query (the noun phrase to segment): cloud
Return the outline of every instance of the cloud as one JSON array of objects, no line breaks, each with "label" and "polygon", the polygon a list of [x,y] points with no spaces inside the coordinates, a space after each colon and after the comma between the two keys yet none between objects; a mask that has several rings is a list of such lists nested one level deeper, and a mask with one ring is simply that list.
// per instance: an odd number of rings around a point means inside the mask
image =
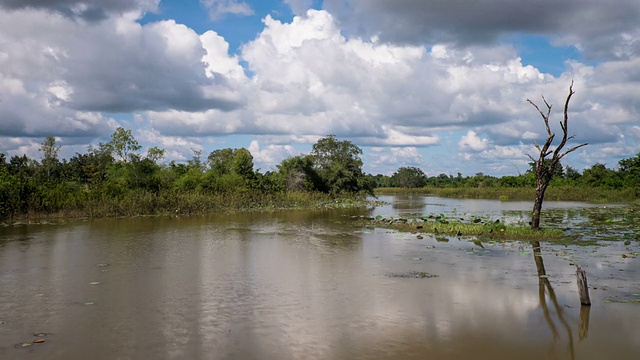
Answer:
[{"label": "cloud", "polygon": [[285,159],[300,154],[290,145],[276,145],[272,144],[261,147],[259,141],[253,140],[248,147],[248,149],[251,153],[254,159],[254,168],[260,168],[264,171],[273,171],[277,170],[276,165],[280,163]]},{"label": "cloud", "polygon": [[473,131],[469,130],[466,135],[462,136],[458,144],[462,150],[471,150],[477,152],[484,150],[488,147],[488,141],[486,138],[482,139]]},{"label": "cloud", "polygon": [[[590,142],[589,151],[572,154],[569,160],[581,165],[592,159],[616,163],[616,158],[640,152],[640,91],[640,55],[634,53],[634,36],[615,54],[589,64],[574,60],[565,62],[565,72],[555,77],[523,62],[516,48],[503,41],[491,42],[512,31],[540,31],[535,26],[528,30],[523,24],[502,24],[510,19],[489,14],[488,28],[478,28],[475,35],[467,25],[421,24],[432,37],[408,36],[400,22],[394,27],[382,20],[415,10],[435,12],[444,18],[454,16],[433,6],[439,2],[353,0],[353,9],[338,9],[334,14],[323,10],[308,10],[286,23],[267,16],[261,31],[230,56],[228,41],[213,30],[201,34],[172,20],[141,24],[139,9],[156,4],[152,1],[127,5],[117,2],[104,2],[106,18],[90,23],[32,1],[20,6],[1,1],[0,21],[0,134],[7,140],[6,150],[24,148],[43,135],[60,136],[65,144],[108,136],[118,124],[128,126],[119,118],[136,117],[151,133],[147,141],[168,147],[169,159],[190,159],[192,146],[208,147],[206,138],[238,134],[256,136],[256,162],[268,167],[290,151],[286,146],[295,143],[308,145],[331,133],[354,142],[357,146],[396,149],[385,152],[372,151],[371,163],[382,172],[394,171],[402,161],[409,165],[428,157],[431,170],[447,173],[466,169],[512,171],[514,166],[505,163],[500,156],[521,165],[534,140],[542,142],[547,134],[538,113],[525,100],[541,101],[541,94],[553,105],[551,127],[558,134],[563,104],[572,79],[576,93],[569,108],[569,132],[579,142]],[[594,54],[614,47],[596,49],[595,35],[586,37],[587,29],[573,30],[555,36],[555,41],[582,41],[581,48]],[[540,18],[549,21],[551,34],[560,34],[554,15],[544,14]],[[576,5],[574,0],[558,5],[559,16],[567,15]],[[634,24],[612,23],[608,25],[634,35]],[[607,14],[592,13],[595,18],[616,18],[616,10],[607,9]],[[488,11],[499,11],[494,2],[481,2]],[[289,1],[289,5],[303,10],[307,2]],[[505,3],[506,14],[517,14],[518,10]],[[51,4],[78,4],[72,0],[47,2]],[[620,6],[632,13],[636,4]],[[587,24],[593,31],[602,25]],[[326,9],[336,2],[325,1]],[[586,9],[600,9],[599,3]],[[406,21],[417,21],[411,14]],[[480,11],[475,3],[468,6]]]},{"label": "cloud", "polygon": [[378,44],[357,39],[345,39],[330,14],[323,11],[309,10],[305,17],[295,17],[292,23],[286,24],[273,19],[269,15],[265,20],[265,29],[255,40],[246,44],[242,49],[242,57],[254,74],[254,89],[253,106],[257,115],[256,125],[271,134],[284,134],[289,133],[322,135],[331,134],[360,138],[365,143],[386,143],[400,145],[429,145],[437,142],[436,137],[427,135],[422,137],[407,139],[406,132],[413,129],[401,129],[408,122],[418,123],[437,106],[439,94],[420,85],[421,96],[417,98],[418,90],[414,88],[421,81],[414,76],[421,76],[422,64],[429,66],[424,48],[419,47]]},{"label": "cloud", "polygon": [[421,167],[425,165],[423,162],[423,157],[415,147],[392,147],[388,148],[378,147],[373,147],[368,155],[368,161],[364,161],[370,163],[370,166],[373,173],[377,173],[384,172],[390,175],[400,167],[409,166]]},{"label": "cloud", "polygon": [[522,2],[507,0],[452,1],[446,0],[406,0],[402,1],[388,0],[325,0],[325,8],[336,16],[349,32],[365,37],[379,36],[381,40],[397,43],[423,44],[454,43],[460,45],[479,44],[489,44],[511,34],[524,33],[550,36],[559,44],[569,44],[574,45],[594,57],[625,58],[640,54],[640,44],[637,40],[640,29],[640,3],[635,1],[615,0],[605,2],[590,0],[567,0],[560,3],[553,0],[537,0]]},{"label": "cloud", "polygon": [[[621,127],[638,120],[640,99],[633,89],[635,59],[611,61],[595,66],[569,62],[567,72],[556,78],[522,62],[513,47],[502,45],[456,47],[449,44],[438,44],[428,50],[421,46],[401,45],[344,36],[334,17],[326,11],[309,10],[304,16],[297,16],[288,24],[267,16],[264,20],[265,27],[257,37],[243,46],[239,58],[246,63],[252,76],[243,90],[247,100],[243,107],[232,111],[212,110],[194,112],[186,110],[156,111],[147,113],[156,128],[167,135],[207,135],[248,134],[295,138],[311,143],[327,133],[350,139],[360,146],[426,147],[441,146],[441,132],[474,129],[475,137],[480,130],[486,137],[479,140],[467,133],[466,138],[454,140],[465,150],[484,151],[491,144],[508,147],[543,139],[547,132],[536,111],[526,101],[527,97],[539,101],[541,93],[555,105],[551,126],[557,131],[563,103],[571,80],[575,79],[576,94],[570,108],[570,133],[580,141],[606,144],[616,141]],[[228,58],[230,66],[220,71],[228,78],[246,79],[237,64],[238,59]],[[623,110],[617,106],[620,98],[629,103]],[[226,47],[207,46],[223,54]],[[226,44],[222,39],[212,35],[215,43]]]},{"label": "cloud", "polygon": [[8,74],[0,74],[0,136],[19,137],[42,137],[50,135],[77,137],[82,136],[96,136],[109,132],[116,127],[116,122],[111,118],[97,112],[76,111],[68,108],[61,108],[57,106],[64,95],[64,83],[42,88],[40,92],[35,93],[28,91],[31,84],[27,81],[12,77]]},{"label": "cloud", "polygon": [[299,15],[304,15],[308,9],[310,9],[313,3],[313,0],[283,0],[285,4],[286,4],[290,7],[294,14]]},{"label": "cloud", "polygon": [[171,161],[183,162],[189,160],[191,160],[194,155],[194,151],[201,151],[201,160],[204,162],[208,154],[204,152],[205,149],[202,143],[202,139],[198,137],[165,136],[153,128],[145,127],[135,132],[134,137],[141,143],[153,144],[153,145],[165,150],[164,161],[170,162]]},{"label": "cloud", "polygon": [[245,100],[240,89],[246,79],[237,59],[227,54],[228,46],[225,41],[212,31],[199,36],[192,30],[171,20],[142,25],[138,24],[134,15],[107,19],[99,23],[88,26],[57,15],[45,15],[39,10],[27,10],[13,13],[0,12],[0,67],[4,70],[0,75],[0,134],[14,136],[85,136],[109,133],[117,123],[101,113],[123,113],[135,111],[173,110],[194,112],[212,109],[229,111],[242,106]]},{"label": "cloud", "polygon": [[234,0],[200,0],[200,3],[207,9],[210,19],[215,21],[220,19],[224,17],[229,14],[239,16],[249,16],[254,14],[254,10],[246,2]]},{"label": "cloud", "polygon": [[135,12],[156,11],[160,0],[0,0],[0,8],[4,8],[9,10],[36,9],[60,14],[71,19],[81,19],[90,22],[94,22],[103,20],[113,15],[120,15],[131,11]]}]

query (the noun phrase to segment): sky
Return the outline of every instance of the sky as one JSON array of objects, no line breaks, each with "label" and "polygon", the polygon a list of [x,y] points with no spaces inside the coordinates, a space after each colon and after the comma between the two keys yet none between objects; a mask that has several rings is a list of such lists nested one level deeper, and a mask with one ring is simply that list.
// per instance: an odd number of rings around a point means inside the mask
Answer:
[{"label": "sky", "polygon": [[107,141],[118,126],[131,130],[144,149],[155,145],[166,150],[165,161],[186,161],[199,151],[205,158],[213,149],[245,147],[252,152],[256,169],[271,171],[286,157],[309,153],[314,142],[331,133],[362,148],[365,173],[390,175],[402,166],[419,166],[427,175],[452,174],[516,175],[529,169],[527,153],[536,156],[534,142],[543,143],[546,138],[544,123],[527,98],[544,107],[542,96],[552,105],[551,130],[561,136],[559,124],[571,81],[576,92],[569,106],[569,136],[576,136],[567,146],[589,143],[563,159],[563,164],[582,170],[598,163],[615,169],[619,160],[640,154],[640,1],[618,0],[474,0],[0,0],[0,151],[10,156],[24,154],[40,160],[39,148],[45,136],[55,136],[63,159],[86,151],[89,145]]}]

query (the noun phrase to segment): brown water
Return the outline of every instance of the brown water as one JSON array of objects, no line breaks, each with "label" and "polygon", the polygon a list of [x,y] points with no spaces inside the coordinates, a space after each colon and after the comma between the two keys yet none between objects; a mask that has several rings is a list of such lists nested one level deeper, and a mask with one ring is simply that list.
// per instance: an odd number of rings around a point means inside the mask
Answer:
[{"label": "brown water", "polygon": [[[636,241],[627,247],[622,242],[584,247],[543,244],[542,252],[550,282],[538,278],[530,244],[518,242],[477,244],[452,238],[447,243],[381,229],[372,230],[355,227],[351,216],[397,211],[391,206],[373,210],[328,211],[171,218],[108,219],[52,225],[25,225],[0,228],[0,359],[585,359],[640,359],[640,304],[608,302],[614,296],[632,300],[640,291],[640,258],[623,258],[620,254],[639,251]],[[589,312],[581,312],[572,262],[583,264],[590,279],[592,306]],[[431,278],[396,277],[413,271],[438,276]],[[46,342],[22,347],[37,338]],[[388,199],[400,203],[407,199]]]}]

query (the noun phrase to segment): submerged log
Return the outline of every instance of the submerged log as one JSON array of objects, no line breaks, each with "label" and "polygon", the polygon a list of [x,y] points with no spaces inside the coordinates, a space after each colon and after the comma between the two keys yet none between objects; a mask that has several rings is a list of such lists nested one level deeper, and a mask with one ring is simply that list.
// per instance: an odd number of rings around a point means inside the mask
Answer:
[{"label": "submerged log", "polygon": [[589,306],[591,305],[588,288],[586,273],[579,265],[576,265],[577,282],[581,304],[585,306]]}]

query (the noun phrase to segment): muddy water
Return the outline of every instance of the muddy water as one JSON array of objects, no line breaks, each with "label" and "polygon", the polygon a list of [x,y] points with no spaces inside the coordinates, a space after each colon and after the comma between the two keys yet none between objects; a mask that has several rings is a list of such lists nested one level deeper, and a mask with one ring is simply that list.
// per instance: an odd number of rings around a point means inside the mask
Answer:
[{"label": "muddy water", "polygon": [[[406,206],[407,198],[388,198],[394,205],[373,210],[298,212],[199,217],[114,219],[0,228],[0,359],[584,359],[637,359],[640,353],[640,304],[616,302],[635,299],[640,292],[640,258],[624,258],[620,255],[639,251],[637,243],[609,242],[589,247],[542,244],[542,253],[549,279],[538,279],[530,244],[518,242],[475,244],[466,240],[424,238],[382,230],[353,227],[352,216],[401,211],[424,211],[419,204],[445,203],[436,199],[418,199],[418,205]],[[588,273],[593,304],[589,312],[580,309],[572,263],[580,263]],[[468,208],[456,203],[456,211],[476,211]],[[409,274],[430,275],[423,278],[401,277]],[[46,342],[25,346],[39,337]]]}]

